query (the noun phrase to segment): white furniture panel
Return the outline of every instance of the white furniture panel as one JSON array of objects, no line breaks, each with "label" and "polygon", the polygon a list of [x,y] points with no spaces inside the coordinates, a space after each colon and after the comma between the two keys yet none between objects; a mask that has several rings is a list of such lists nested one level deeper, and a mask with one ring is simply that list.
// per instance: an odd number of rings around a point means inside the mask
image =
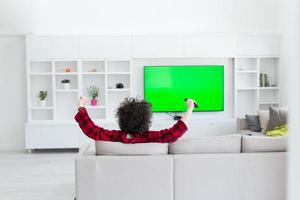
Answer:
[{"label": "white furniture panel", "polygon": [[236,37],[230,36],[184,36],[183,39],[183,53],[184,57],[232,57],[236,56],[236,46],[237,44]]},{"label": "white furniture panel", "polygon": [[79,144],[78,137],[78,129],[77,127],[72,125],[58,126],[50,126],[30,125],[26,125],[26,148],[32,149],[37,148],[78,148]]},{"label": "white furniture panel", "polygon": [[137,36],[133,37],[133,44],[132,48],[133,54],[133,58],[173,58],[182,57],[183,55],[182,48],[183,50],[182,41],[182,37],[180,36]]},{"label": "white furniture panel", "polygon": [[96,36],[88,36],[86,37],[80,37],[80,57],[83,58],[130,58],[131,56],[131,37],[129,36],[100,36],[102,37]]},{"label": "white furniture panel", "polygon": [[273,36],[267,35],[269,36],[242,36],[238,37],[238,46],[237,51],[238,49],[238,55],[243,56],[251,56],[249,55],[258,56],[279,56],[280,52],[280,40],[279,36]]},{"label": "white furniture panel", "polygon": [[29,59],[35,59],[56,58],[56,59],[63,58],[78,58],[79,56],[79,44],[78,37],[68,37],[48,36],[50,37],[44,36],[31,36],[27,37],[27,54]]},{"label": "white furniture panel", "polygon": [[184,155],[174,155],[174,195],[177,200],[198,200],[202,199],[217,200],[223,199],[230,200],[248,200],[248,195],[247,174],[247,157],[241,154],[236,154],[226,153],[224,154],[206,154]]}]

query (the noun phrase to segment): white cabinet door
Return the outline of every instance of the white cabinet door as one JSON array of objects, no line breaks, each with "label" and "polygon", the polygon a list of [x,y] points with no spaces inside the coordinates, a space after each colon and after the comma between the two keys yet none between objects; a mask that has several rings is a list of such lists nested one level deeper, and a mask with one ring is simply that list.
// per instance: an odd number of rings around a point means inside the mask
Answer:
[{"label": "white cabinet door", "polygon": [[78,37],[48,36],[30,36],[28,37],[27,38],[27,48],[28,58],[31,59],[43,59],[52,58],[61,59],[78,58],[79,56],[79,41]]},{"label": "white cabinet door", "polygon": [[241,56],[279,56],[280,52],[280,36],[269,35],[267,36],[242,36],[238,37],[238,55]]},{"label": "white cabinet door", "polygon": [[34,125],[30,126],[26,126],[26,148],[29,149],[39,148],[43,149],[48,148],[78,148],[79,146],[78,133],[78,128],[75,126],[43,126],[39,125],[35,126]]},{"label": "white cabinet door", "polygon": [[131,37],[129,36],[88,36],[84,37],[80,37],[80,57],[88,59],[89,58],[131,58]]},{"label": "white cabinet door", "polygon": [[183,43],[183,51],[184,57],[235,57],[237,52],[237,50],[236,45],[237,47],[236,37],[230,36],[184,36]]},{"label": "white cabinet door", "polygon": [[183,55],[182,40],[182,36],[134,36],[133,39],[133,48],[132,46],[133,54],[133,58],[175,58],[182,57]]}]

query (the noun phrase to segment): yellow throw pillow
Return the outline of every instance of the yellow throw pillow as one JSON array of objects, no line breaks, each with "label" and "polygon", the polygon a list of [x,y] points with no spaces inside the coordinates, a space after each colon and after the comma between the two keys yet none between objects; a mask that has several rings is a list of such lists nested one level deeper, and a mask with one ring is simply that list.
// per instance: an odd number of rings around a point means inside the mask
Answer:
[{"label": "yellow throw pillow", "polygon": [[266,135],[272,137],[283,136],[287,135],[288,131],[288,125],[287,124],[277,127],[274,128],[274,129],[270,131],[266,131]]}]

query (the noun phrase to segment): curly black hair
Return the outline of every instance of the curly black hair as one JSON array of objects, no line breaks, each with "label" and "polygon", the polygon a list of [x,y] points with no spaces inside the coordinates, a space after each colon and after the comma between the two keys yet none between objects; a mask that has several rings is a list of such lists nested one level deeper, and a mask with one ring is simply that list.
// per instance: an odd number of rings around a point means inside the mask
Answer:
[{"label": "curly black hair", "polygon": [[121,130],[126,132],[129,133],[136,133],[143,134],[148,131],[151,124],[152,113],[151,110],[151,104],[144,100],[140,100],[137,98],[125,98],[125,99],[120,105],[118,109],[117,108],[116,116],[118,119],[119,126]]}]

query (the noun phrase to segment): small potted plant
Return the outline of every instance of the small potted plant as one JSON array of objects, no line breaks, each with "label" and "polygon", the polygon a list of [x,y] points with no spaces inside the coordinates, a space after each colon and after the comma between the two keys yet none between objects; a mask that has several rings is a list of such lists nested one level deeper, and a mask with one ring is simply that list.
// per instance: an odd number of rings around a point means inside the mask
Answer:
[{"label": "small potted plant", "polygon": [[48,94],[47,91],[41,91],[39,92],[40,106],[44,107],[45,105],[46,107],[46,100],[45,100]]},{"label": "small potted plant", "polygon": [[90,100],[91,106],[95,106],[97,105],[97,101],[96,97],[97,98],[99,94],[99,88],[97,86],[93,85],[87,88],[88,94],[88,96],[92,99]]},{"label": "small potted plant", "polygon": [[68,79],[64,79],[60,82],[63,84],[65,90],[71,89],[70,88],[70,80]]}]

